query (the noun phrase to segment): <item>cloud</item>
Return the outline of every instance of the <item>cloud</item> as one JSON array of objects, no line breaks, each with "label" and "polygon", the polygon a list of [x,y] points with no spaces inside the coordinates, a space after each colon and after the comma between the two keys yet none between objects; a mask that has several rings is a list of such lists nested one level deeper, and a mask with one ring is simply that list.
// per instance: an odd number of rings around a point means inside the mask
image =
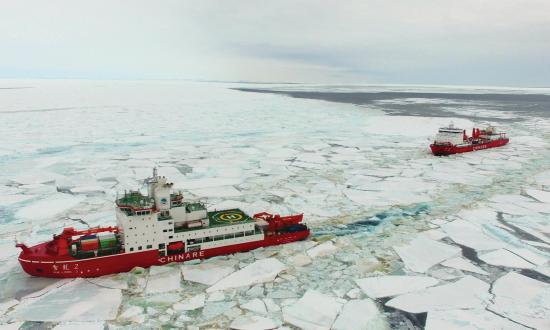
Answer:
[{"label": "cloud", "polygon": [[117,0],[79,1],[61,0],[41,1],[21,0],[4,3],[0,16],[0,41],[3,46],[0,55],[0,77],[44,77],[245,80],[268,81],[408,83],[532,84],[549,84],[550,64],[547,58],[550,48],[550,2],[530,0],[448,1],[373,1],[289,0],[267,1],[232,0],[173,1]]}]

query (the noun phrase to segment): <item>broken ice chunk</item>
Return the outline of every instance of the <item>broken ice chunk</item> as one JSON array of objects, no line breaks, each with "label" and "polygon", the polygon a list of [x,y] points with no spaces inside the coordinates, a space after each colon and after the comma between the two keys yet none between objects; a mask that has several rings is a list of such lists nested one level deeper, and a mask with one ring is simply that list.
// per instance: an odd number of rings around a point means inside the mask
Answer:
[{"label": "broken ice chunk", "polygon": [[206,294],[203,293],[196,295],[182,302],[174,304],[172,308],[177,311],[184,311],[197,309],[203,307],[205,303],[205,295]]},{"label": "broken ice chunk", "polygon": [[149,271],[149,276],[147,281],[147,285],[145,291],[146,294],[152,294],[168,292],[173,291],[177,291],[181,289],[180,285],[181,277],[180,269],[167,266],[152,266]]},{"label": "broken ice chunk", "polygon": [[435,311],[430,311],[427,316],[425,329],[428,330],[453,329],[475,329],[480,330],[491,329],[522,330],[527,328],[484,309],[457,309],[459,310]]},{"label": "broken ice chunk", "polygon": [[402,246],[395,246],[393,248],[405,264],[407,268],[415,272],[424,273],[432,266],[452,257],[455,256],[461,252],[460,248],[422,237],[418,237]]},{"label": "broken ice chunk", "polygon": [[195,265],[184,265],[181,267],[181,271],[185,280],[199,283],[207,285],[212,285],[233,272],[236,261],[230,260],[213,260],[215,261],[203,263]]},{"label": "broken ice chunk", "polygon": [[411,313],[419,313],[439,310],[443,310],[467,308],[476,308],[481,309],[485,307],[489,298],[489,284],[469,275],[455,282],[439,286],[430,287],[423,291],[404,294],[396,297],[387,302],[386,306],[402,310]]},{"label": "broken ice chunk", "polygon": [[314,258],[320,256],[324,256],[332,254],[337,250],[332,241],[327,241],[308,250],[307,251],[307,255],[308,253],[309,257]]},{"label": "broken ice chunk", "polygon": [[461,257],[459,257],[455,258],[449,259],[441,263],[444,266],[457,269],[471,272],[476,273],[483,275],[489,275],[489,274],[480,268],[471,263],[470,261],[466,259]]},{"label": "broken ice chunk", "polygon": [[539,190],[535,189],[526,189],[525,192],[527,194],[533,198],[541,202],[546,203],[550,203],[550,192],[548,191]]},{"label": "broken ice chunk", "polygon": [[335,298],[318,292],[314,290],[308,290],[297,302],[289,306],[283,308],[283,315],[284,321],[289,323],[295,326],[306,330],[313,329],[330,329],[342,306],[342,304]]},{"label": "broken ice chunk", "polygon": [[63,323],[59,324],[53,328],[51,329],[54,330],[72,330],[76,329],[81,330],[103,330],[105,326],[103,322],[66,322],[68,323]]},{"label": "broken ice chunk", "polygon": [[492,292],[495,296],[493,300],[493,304],[489,305],[488,309],[497,313],[527,327],[538,329],[550,329],[550,285],[516,273],[511,272],[498,279],[493,283]]},{"label": "broken ice chunk", "polygon": [[264,259],[258,260],[251,264],[231,274],[207,289],[206,292],[213,292],[219,290],[224,290],[229,288],[233,288],[252,285],[260,283],[273,281],[277,275],[277,274],[286,269],[285,265],[275,258],[266,258]]},{"label": "broken ice chunk", "polygon": [[265,305],[263,301],[257,298],[254,299],[240,306],[241,308],[246,309],[259,314],[267,315],[267,310]]},{"label": "broken ice chunk", "polygon": [[74,321],[90,321],[111,320],[115,319],[122,300],[122,295],[120,289],[111,289],[103,288],[91,283],[84,279],[76,279],[60,287],[51,290],[42,295],[35,297],[24,298],[21,302],[15,309],[14,318],[18,320],[27,321],[47,321],[51,322]]},{"label": "broken ice chunk", "polygon": [[371,298],[377,298],[388,297],[402,294],[421,290],[434,285],[438,284],[438,280],[431,277],[421,276],[410,276],[388,275],[389,276],[370,277],[356,280],[357,285]]},{"label": "broken ice chunk", "polygon": [[278,326],[270,319],[256,315],[243,315],[245,316],[240,316],[233,320],[230,326],[231,329],[246,330],[256,330],[273,329]]},{"label": "broken ice chunk", "polygon": [[487,263],[492,265],[516,268],[530,269],[535,268],[535,265],[529,262],[523,258],[505,249],[500,249],[494,251],[479,255],[479,259],[480,259]]},{"label": "broken ice chunk", "polygon": [[385,319],[378,309],[375,302],[369,299],[364,299],[362,300],[351,300],[346,303],[331,329],[339,330],[372,329],[384,329],[389,327]]},{"label": "broken ice chunk", "polygon": [[19,218],[33,220],[37,220],[50,218],[74,207],[82,201],[84,200],[84,197],[78,197],[60,193],[56,193],[56,194],[39,201],[33,203],[18,210],[15,215]]},{"label": "broken ice chunk", "polygon": [[456,220],[440,226],[448,235],[456,243],[470,247],[476,250],[485,250],[496,249],[504,247],[505,243],[488,236],[482,231],[482,227],[465,220]]}]

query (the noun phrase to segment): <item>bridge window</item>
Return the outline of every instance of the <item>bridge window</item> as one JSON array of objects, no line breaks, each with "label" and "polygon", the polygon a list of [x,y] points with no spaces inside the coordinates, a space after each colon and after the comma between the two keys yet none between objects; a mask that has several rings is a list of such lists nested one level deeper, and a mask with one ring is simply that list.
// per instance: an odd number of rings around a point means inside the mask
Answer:
[{"label": "bridge window", "polygon": [[235,238],[239,237],[243,237],[244,236],[244,232],[240,232],[235,234]]},{"label": "bridge window", "polygon": [[224,236],[222,235],[217,235],[219,236],[215,236],[214,239],[216,241],[225,239],[224,238]]},{"label": "bridge window", "polygon": [[230,239],[234,238],[234,234],[226,234],[225,237],[225,239]]},{"label": "bridge window", "polygon": [[249,230],[251,231],[247,231],[246,230],[245,235],[249,236],[250,235],[254,235],[254,230]]},{"label": "bridge window", "polygon": [[152,245],[146,245],[148,246],[145,248],[150,249],[152,248]]},{"label": "bridge window", "polygon": [[134,251],[134,248],[132,247],[128,250],[133,251]]},{"label": "bridge window", "polygon": [[138,250],[142,250],[142,246],[138,246]]},{"label": "bridge window", "polygon": [[158,245],[159,249],[165,249],[165,243],[162,243]]}]

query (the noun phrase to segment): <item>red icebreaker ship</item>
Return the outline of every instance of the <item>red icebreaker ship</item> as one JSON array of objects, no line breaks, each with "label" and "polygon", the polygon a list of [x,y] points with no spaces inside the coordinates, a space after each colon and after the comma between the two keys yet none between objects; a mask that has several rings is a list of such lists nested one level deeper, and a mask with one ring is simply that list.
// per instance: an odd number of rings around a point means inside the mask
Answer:
[{"label": "red icebreaker ship", "polygon": [[472,131],[472,136],[468,137],[465,130],[458,128],[456,129],[452,123],[448,127],[440,128],[439,131],[430,147],[433,154],[437,156],[468,152],[491,148],[503,146],[509,142],[509,140],[504,132],[497,132],[495,127],[490,126],[483,130],[475,127]]},{"label": "red icebreaker ship", "polygon": [[129,191],[116,201],[117,227],[92,228],[85,230],[76,230],[72,228],[65,228],[62,233],[53,236],[53,240],[30,247],[23,244],[16,244],[21,250],[19,261],[23,269],[29,274],[35,276],[64,278],[81,277],[95,277],[114,273],[130,271],[134,267],[146,267],[241,252],[267,246],[283,244],[306,239],[310,233],[308,227],[302,223],[303,215],[281,216],[262,212],[251,217],[239,209],[217,210],[208,212],[204,203],[185,201],[181,192],[174,193],[171,189],[173,183],[168,183],[165,177],[158,176],[155,169],[152,178],[148,179],[148,195],[144,195],[137,191]]}]

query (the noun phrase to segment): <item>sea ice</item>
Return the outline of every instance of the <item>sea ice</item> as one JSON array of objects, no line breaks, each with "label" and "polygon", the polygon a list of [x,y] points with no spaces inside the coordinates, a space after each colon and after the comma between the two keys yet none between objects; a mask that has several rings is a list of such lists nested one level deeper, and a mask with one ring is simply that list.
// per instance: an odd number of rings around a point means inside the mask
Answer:
[{"label": "sea ice", "polygon": [[74,207],[86,198],[59,193],[57,193],[44,199],[33,203],[20,209],[15,213],[16,217],[31,220],[38,220],[50,218]]},{"label": "sea ice", "polygon": [[239,316],[233,320],[230,326],[231,329],[246,330],[256,330],[273,329],[278,326],[270,319],[256,315],[245,315],[243,316]]},{"label": "sea ice", "polygon": [[493,303],[487,308],[496,313],[528,327],[539,329],[550,329],[550,285],[513,272],[511,272],[494,281],[492,288],[492,292],[494,295]]},{"label": "sea ice", "polygon": [[334,253],[338,250],[337,249],[336,245],[335,247],[332,241],[327,241],[312,248],[308,250],[307,251],[308,256],[312,258],[318,257],[321,256],[326,256]]},{"label": "sea ice", "polygon": [[249,310],[256,313],[265,315],[267,314],[267,310],[265,305],[263,301],[257,298],[254,299],[246,303],[241,305],[240,307],[244,309]]},{"label": "sea ice", "polygon": [[434,311],[428,312],[425,329],[428,330],[438,330],[442,329],[449,330],[470,329],[475,330],[498,329],[506,330],[529,329],[518,324],[484,309],[458,309],[456,310]]},{"label": "sea ice", "polygon": [[506,244],[501,241],[494,239],[483,233],[481,226],[473,224],[468,221],[459,219],[440,226],[448,235],[456,243],[470,247],[476,250],[488,250],[502,248]]},{"label": "sea ice", "polygon": [[0,195],[0,206],[4,207],[11,206],[11,205],[26,201],[36,197],[36,195],[15,194],[17,195]]},{"label": "sea ice", "polygon": [[384,276],[370,277],[356,280],[357,285],[370,297],[374,299],[378,298],[394,296],[406,293],[422,290],[428,287],[436,285],[439,281],[433,278],[424,276],[411,276],[390,275]]},{"label": "sea ice", "polygon": [[181,280],[181,275],[180,270],[181,269],[167,266],[152,266],[149,270],[149,275],[145,291],[146,294],[154,294],[175,291],[181,290],[180,284]]},{"label": "sea ice", "polygon": [[550,203],[550,192],[548,191],[539,190],[535,189],[527,189],[526,188],[525,193],[537,200],[543,203]]},{"label": "sea ice", "polygon": [[218,282],[206,290],[208,292],[213,292],[219,290],[224,290],[229,288],[233,288],[252,285],[260,283],[273,281],[277,275],[277,274],[286,269],[285,265],[275,258],[267,258],[258,260],[240,270],[233,273]]},{"label": "sea ice", "polygon": [[205,301],[205,296],[204,292],[194,296],[182,302],[174,304],[172,308],[177,311],[182,311],[193,310],[204,307]]},{"label": "sea ice", "polygon": [[405,264],[407,268],[415,272],[422,273],[426,272],[430,267],[454,256],[455,256],[461,252],[460,248],[422,237],[418,237],[401,246],[394,246],[393,248]]},{"label": "sea ice", "polygon": [[477,273],[483,275],[489,275],[489,274],[477,266],[473,264],[468,260],[462,257],[456,257],[458,258],[448,259],[441,263],[441,265],[448,267],[470,272]]},{"label": "sea ice", "polygon": [[85,279],[76,279],[49,291],[42,295],[25,298],[20,303],[15,309],[13,315],[15,319],[23,321],[47,321],[52,322],[75,321],[90,321],[111,320],[115,319],[122,300],[121,290],[117,289],[113,289],[103,288],[89,282]]},{"label": "sea ice", "polygon": [[336,298],[320,293],[314,290],[308,290],[297,302],[289,306],[283,308],[283,315],[284,321],[293,325],[299,328],[307,330],[311,329],[313,330],[330,329],[342,306],[342,304],[336,300]]},{"label": "sea ice", "polygon": [[69,322],[65,323],[59,324],[58,325],[51,329],[54,330],[72,330],[76,329],[81,330],[104,330],[105,326],[104,322]]},{"label": "sea ice", "polygon": [[536,266],[517,255],[505,249],[500,249],[498,250],[492,251],[484,254],[478,255],[479,259],[480,259],[489,264],[497,266],[501,266],[508,267],[517,268],[532,269]]},{"label": "sea ice", "polygon": [[469,275],[455,282],[438,286],[430,287],[423,291],[404,294],[396,297],[387,302],[386,306],[402,310],[411,313],[420,313],[441,310],[464,309],[481,309],[485,307],[489,298],[489,284]]},{"label": "sea ice", "polygon": [[236,262],[232,260],[215,260],[193,265],[185,265],[181,266],[181,271],[185,280],[199,283],[211,286],[223,278],[235,271],[234,266]]},{"label": "sea ice", "polygon": [[331,329],[339,330],[372,329],[384,329],[389,327],[383,316],[378,309],[375,302],[369,299],[364,299],[362,300],[351,300],[344,304],[342,310],[338,316]]}]

